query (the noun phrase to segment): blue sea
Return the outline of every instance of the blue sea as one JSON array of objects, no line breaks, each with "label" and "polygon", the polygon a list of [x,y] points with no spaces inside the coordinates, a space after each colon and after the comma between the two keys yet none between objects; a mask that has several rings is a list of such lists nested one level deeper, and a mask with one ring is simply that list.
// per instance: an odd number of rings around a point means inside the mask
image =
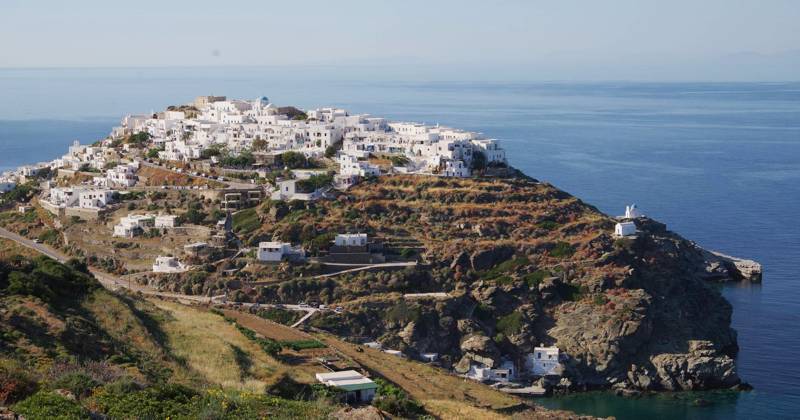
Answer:
[{"label": "blue sea", "polygon": [[[187,102],[197,95],[214,94],[248,99],[267,94],[275,104],[304,107],[335,106],[395,119],[438,123],[482,132],[502,140],[512,164],[535,178],[548,181],[613,215],[622,213],[625,204],[636,203],[649,215],[665,223],[673,230],[710,249],[757,260],[765,266],[763,285],[740,284],[721,287],[734,309],[733,325],[738,331],[741,350],[738,360],[740,376],[756,388],[751,392],[687,393],[627,400],[599,392],[538,401],[547,406],[621,419],[646,418],[797,418],[800,412],[800,159],[800,83],[567,83],[407,81],[382,80],[379,72],[356,80],[346,68],[309,67],[303,68],[38,69],[0,70],[0,171],[61,155],[73,139],[88,143],[104,136],[125,113],[144,113]],[[709,406],[696,407],[697,397],[711,401]]]}]

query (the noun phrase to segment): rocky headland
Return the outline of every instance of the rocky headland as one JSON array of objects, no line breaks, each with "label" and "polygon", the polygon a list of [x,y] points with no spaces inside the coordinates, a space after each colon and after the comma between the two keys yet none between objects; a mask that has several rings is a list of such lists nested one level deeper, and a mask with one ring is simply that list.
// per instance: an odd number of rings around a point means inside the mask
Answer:
[{"label": "rocky headland", "polygon": [[[635,219],[638,231],[635,237],[616,238],[613,234],[615,220],[582,201],[554,187],[516,173],[511,176],[464,179],[400,176],[382,177],[357,186],[333,200],[294,205],[272,202],[258,209],[262,226],[242,239],[253,244],[266,239],[298,240],[313,244],[315,238],[334,232],[360,231],[382,240],[389,252],[416,253],[421,265],[403,270],[363,272],[317,281],[292,279],[248,290],[249,299],[265,301],[316,301],[345,306],[345,313],[331,313],[311,320],[314,326],[357,341],[376,339],[387,348],[399,349],[407,354],[439,353],[443,365],[464,373],[472,362],[496,367],[503,359],[524,365],[524,357],[541,344],[558,346],[564,358],[562,378],[542,383],[557,390],[614,389],[629,391],[690,390],[736,387],[740,382],[734,359],[738,351],[736,331],[731,328],[731,306],[721,295],[715,282],[759,279],[760,267],[710,252],[666,229],[666,225],[644,217]],[[445,292],[446,296],[404,298],[404,293]]]}]

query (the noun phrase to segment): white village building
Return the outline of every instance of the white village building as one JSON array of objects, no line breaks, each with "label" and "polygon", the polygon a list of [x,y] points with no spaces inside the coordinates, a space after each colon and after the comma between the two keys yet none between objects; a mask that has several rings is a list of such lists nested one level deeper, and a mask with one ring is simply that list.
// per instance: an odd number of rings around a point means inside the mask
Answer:
[{"label": "white village building", "polygon": [[378,385],[373,381],[352,369],[347,371],[318,373],[315,375],[317,380],[324,385],[340,389],[345,392],[345,400],[349,402],[353,402],[357,403],[370,401],[374,398]]},{"label": "white village building", "polygon": [[465,375],[467,378],[482,382],[506,382],[513,381],[516,377],[514,365],[512,361],[505,361],[495,368],[479,363],[474,363],[470,365],[470,369]]},{"label": "white village building", "polygon": [[335,237],[334,242],[336,246],[366,246],[368,243],[368,235],[365,233],[356,233],[354,234],[337,234]]},{"label": "white village building", "polygon": [[258,247],[257,256],[257,260],[265,262],[278,262],[286,260],[301,260],[305,257],[305,253],[303,249],[298,247],[292,247],[290,243],[282,242],[260,242]]},{"label": "white village building", "polygon": [[635,235],[637,231],[635,223],[631,221],[627,221],[625,222],[620,222],[616,223],[615,228],[614,235],[620,237],[625,237]]},{"label": "white village building", "polygon": [[105,207],[112,202],[115,191],[107,189],[91,189],[89,190],[83,190],[79,192],[79,196],[78,207],[83,208],[99,209]]},{"label": "white village building", "polygon": [[118,224],[114,226],[113,236],[131,238],[144,232],[145,229],[155,227],[155,216],[151,215],[141,215],[135,214],[133,215],[129,215],[121,218]]},{"label": "white village building", "polygon": [[102,188],[68,187],[63,188],[59,187],[49,189],[48,197],[45,201],[51,205],[60,208],[69,208],[74,207],[88,209],[102,209],[112,202],[115,192],[114,190]]},{"label": "white village building", "polygon": [[158,256],[155,260],[151,270],[155,273],[177,273],[186,271],[187,269],[183,264],[174,257],[170,256]]},{"label": "white village building", "polygon": [[525,361],[525,366],[532,375],[540,376],[561,375],[562,368],[559,360],[560,354],[558,347],[547,347],[541,346],[539,347],[535,347],[533,353],[528,354]]},{"label": "white village building", "polygon": [[159,228],[173,228],[177,226],[177,222],[178,216],[174,215],[160,215],[155,217],[154,222],[154,227]]}]

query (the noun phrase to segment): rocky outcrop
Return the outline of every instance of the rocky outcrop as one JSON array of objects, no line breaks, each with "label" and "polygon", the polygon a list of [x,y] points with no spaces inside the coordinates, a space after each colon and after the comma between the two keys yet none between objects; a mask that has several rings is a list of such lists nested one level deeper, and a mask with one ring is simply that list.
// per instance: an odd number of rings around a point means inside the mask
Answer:
[{"label": "rocky outcrop", "polygon": [[740,383],[735,364],[733,359],[717,350],[712,342],[704,340],[692,340],[688,342],[689,348],[687,353],[659,354],[651,357],[650,360],[655,369],[652,379],[662,388],[669,391],[690,390],[700,390],[732,387]]},{"label": "rocky outcrop", "polygon": [[[473,362],[493,367],[508,359],[521,369],[527,356],[541,343],[558,346],[563,357],[563,378],[552,382],[553,386],[572,389],[611,388],[629,391],[723,388],[739,383],[734,361],[738,349],[735,331],[730,327],[732,308],[711,282],[758,278],[760,265],[712,253],[668,230],[664,224],[643,217],[635,220],[639,232],[635,238],[616,238],[612,235],[615,220],[552,186],[523,179],[437,179],[389,177],[348,190],[353,197],[313,214],[328,215],[321,221],[309,218],[305,222],[338,227],[352,222],[347,218],[376,203],[383,207],[381,218],[357,221],[383,235],[405,234],[424,245],[425,269],[356,275],[320,290],[327,297],[353,303],[337,320],[319,324],[336,333],[379,340],[388,348],[399,348],[411,356],[424,352],[438,352],[443,363],[465,373]],[[385,293],[448,292],[448,299],[396,302],[396,294],[381,296]],[[317,299],[307,293],[302,299]],[[281,229],[282,221],[272,228]]]},{"label": "rocky outcrop", "polygon": [[744,280],[752,282],[761,282],[762,278],[762,266],[755,261],[733,257],[714,251],[709,251],[713,256],[724,264],[735,280]]}]

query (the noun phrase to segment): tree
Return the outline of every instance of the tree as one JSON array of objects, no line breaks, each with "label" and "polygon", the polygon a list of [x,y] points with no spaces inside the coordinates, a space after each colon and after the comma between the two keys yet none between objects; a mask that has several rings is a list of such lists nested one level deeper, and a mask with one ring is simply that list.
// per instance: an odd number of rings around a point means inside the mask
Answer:
[{"label": "tree", "polygon": [[475,151],[472,156],[472,160],[471,169],[474,170],[481,170],[485,169],[487,161],[485,154],[481,151]]},{"label": "tree", "polygon": [[268,146],[268,142],[259,138],[256,138],[253,142],[252,146],[253,150],[266,150]]},{"label": "tree", "polygon": [[290,169],[294,169],[306,167],[308,165],[308,161],[304,154],[298,152],[292,151],[287,151],[281,155],[281,159],[285,166]]}]

